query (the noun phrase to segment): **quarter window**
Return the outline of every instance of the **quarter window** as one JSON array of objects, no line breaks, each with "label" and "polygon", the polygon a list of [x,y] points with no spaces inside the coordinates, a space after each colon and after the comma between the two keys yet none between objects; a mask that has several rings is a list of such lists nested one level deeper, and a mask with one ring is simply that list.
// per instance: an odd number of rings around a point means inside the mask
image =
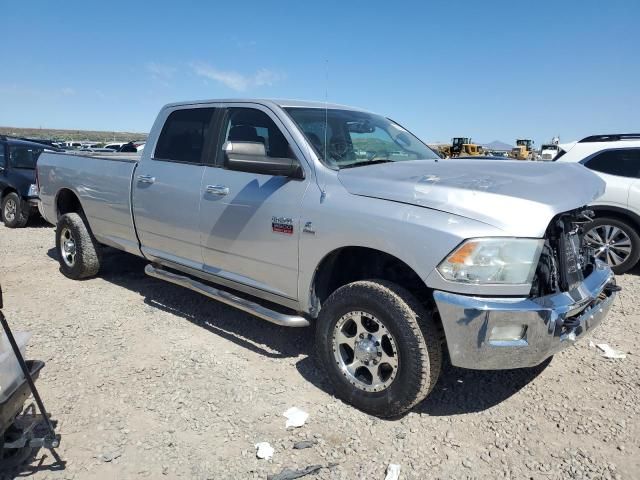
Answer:
[{"label": "quarter window", "polygon": [[205,142],[209,135],[214,115],[215,108],[196,108],[192,109],[182,109],[172,112],[168,117],[161,132],[155,152],[154,159],[165,160],[188,163],[202,163],[205,146]]},{"label": "quarter window", "polygon": [[6,167],[5,152],[5,146],[4,144],[0,144],[0,167]]},{"label": "quarter window", "polygon": [[610,150],[599,153],[584,163],[586,167],[595,171],[618,176],[634,178],[640,178],[640,149],[624,149],[620,150]]}]

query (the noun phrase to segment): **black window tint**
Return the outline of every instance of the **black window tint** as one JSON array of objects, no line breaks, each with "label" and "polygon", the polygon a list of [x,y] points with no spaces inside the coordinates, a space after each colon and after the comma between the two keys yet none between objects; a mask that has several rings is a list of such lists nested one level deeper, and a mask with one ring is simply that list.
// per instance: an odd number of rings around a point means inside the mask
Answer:
[{"label": "black window tint", "polygon": [[609,150],[598,154],[586,162],[585,166],[595,171],[613,175],[634,178],[640,178],[640,149],[626,149],[622,150]]},{"label": "black window tint", "polygon": [[195,163],[201,163],[205,140],[208,136],[215,108],[198,108],[196,109],[183,109],[172,112],[168,117],[164,125],[157,144],[154,158],[180,162]]},{"label": "black window tint", "polygon": [[38,148],[23,146],[10,146],[9,151],[9,157],[11,166],[14,168],[35,169],[38,158],[44,149]]},{"label": "black window tint", "polygon": [[288,142],[280,130],[269,116],[263,112],[259,110],[247,108],[231,108],[229,111],[224,141],[237,142],[255,142],[264,144],[267,156],[278,158],[290,158],[292,155],[290,151]]}]

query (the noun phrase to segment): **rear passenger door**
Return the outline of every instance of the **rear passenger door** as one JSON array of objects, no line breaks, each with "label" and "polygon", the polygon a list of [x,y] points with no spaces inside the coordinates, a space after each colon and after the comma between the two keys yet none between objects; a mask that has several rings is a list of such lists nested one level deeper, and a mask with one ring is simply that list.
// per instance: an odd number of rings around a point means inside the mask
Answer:
[{"label": "rear passenger door", "polygon": [[213,125],[216,117],[216,109],[208,105],[185,108],[183,107],[165,112],[166,118],[153,152],[141,161],[133,176],[133,204],[136,227],[143,253],[151,259],[163,259],[193,268],[202,269],[199,223],[200,219],[201,183],[206,163],[210,157]]},{"label": "rear passenger door", "polygon": [[[586,167],[598,173],[606,181],[606,189],[604,195],[598,199],[594,204],[599,204],[599,203],[618,206],[622,208],[627,208],[630,203],[636,203],[640,200],[637,196],[637,183],[640,176],[640,149],[630,148],[626,149],[612,149],[603,151],[594,155],[582,162]],[[630,202],[630,195],[634,199]]]}]

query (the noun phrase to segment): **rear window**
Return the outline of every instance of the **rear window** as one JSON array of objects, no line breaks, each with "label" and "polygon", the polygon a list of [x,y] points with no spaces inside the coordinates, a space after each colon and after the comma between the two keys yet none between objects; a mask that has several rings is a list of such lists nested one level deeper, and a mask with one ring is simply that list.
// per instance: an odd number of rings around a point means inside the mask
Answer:
[{"label": "rear window", "polygon": [[190,163],[201,163],[205,139],[209,133],[215,108],[195,108],[193,109],[183,109],[172,112],[168,117],[164,125],[157,144],[154,159]]},{"label": "rear window", "polygon": [[621,150],[608,150],[600,153],[585,162],[585,166],[590,169],[596,171],[612,175],[634,178],[640,178],[640,149],[623,149]]},{"label": "rear window", "polygon": [[35,169],[38,158],[42,152],[43,148],[32,147],[28,146],[10,146],[9,151],[10,165],[14,168]]}]

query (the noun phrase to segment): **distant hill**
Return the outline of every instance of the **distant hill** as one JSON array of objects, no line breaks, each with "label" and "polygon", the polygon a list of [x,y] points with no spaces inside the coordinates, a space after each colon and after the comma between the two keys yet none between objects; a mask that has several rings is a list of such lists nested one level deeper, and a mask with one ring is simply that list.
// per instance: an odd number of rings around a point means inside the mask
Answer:
[{"label": "distant hill", "polygon": [[125,132],[92,131],[88,130],[74,130],[52,129],[24,128],[12,127],[0,127],[0,135],[4,135],[37,139],[68,141],[87,141],[99,143],[147,140],[147,133]]},{"label": "distant hill", "polygon": [[483,145],[484,148],[488,150],[507,151],[509,151],[514,147],[511,145],[498,140],[495,140],[491,142]]}]

